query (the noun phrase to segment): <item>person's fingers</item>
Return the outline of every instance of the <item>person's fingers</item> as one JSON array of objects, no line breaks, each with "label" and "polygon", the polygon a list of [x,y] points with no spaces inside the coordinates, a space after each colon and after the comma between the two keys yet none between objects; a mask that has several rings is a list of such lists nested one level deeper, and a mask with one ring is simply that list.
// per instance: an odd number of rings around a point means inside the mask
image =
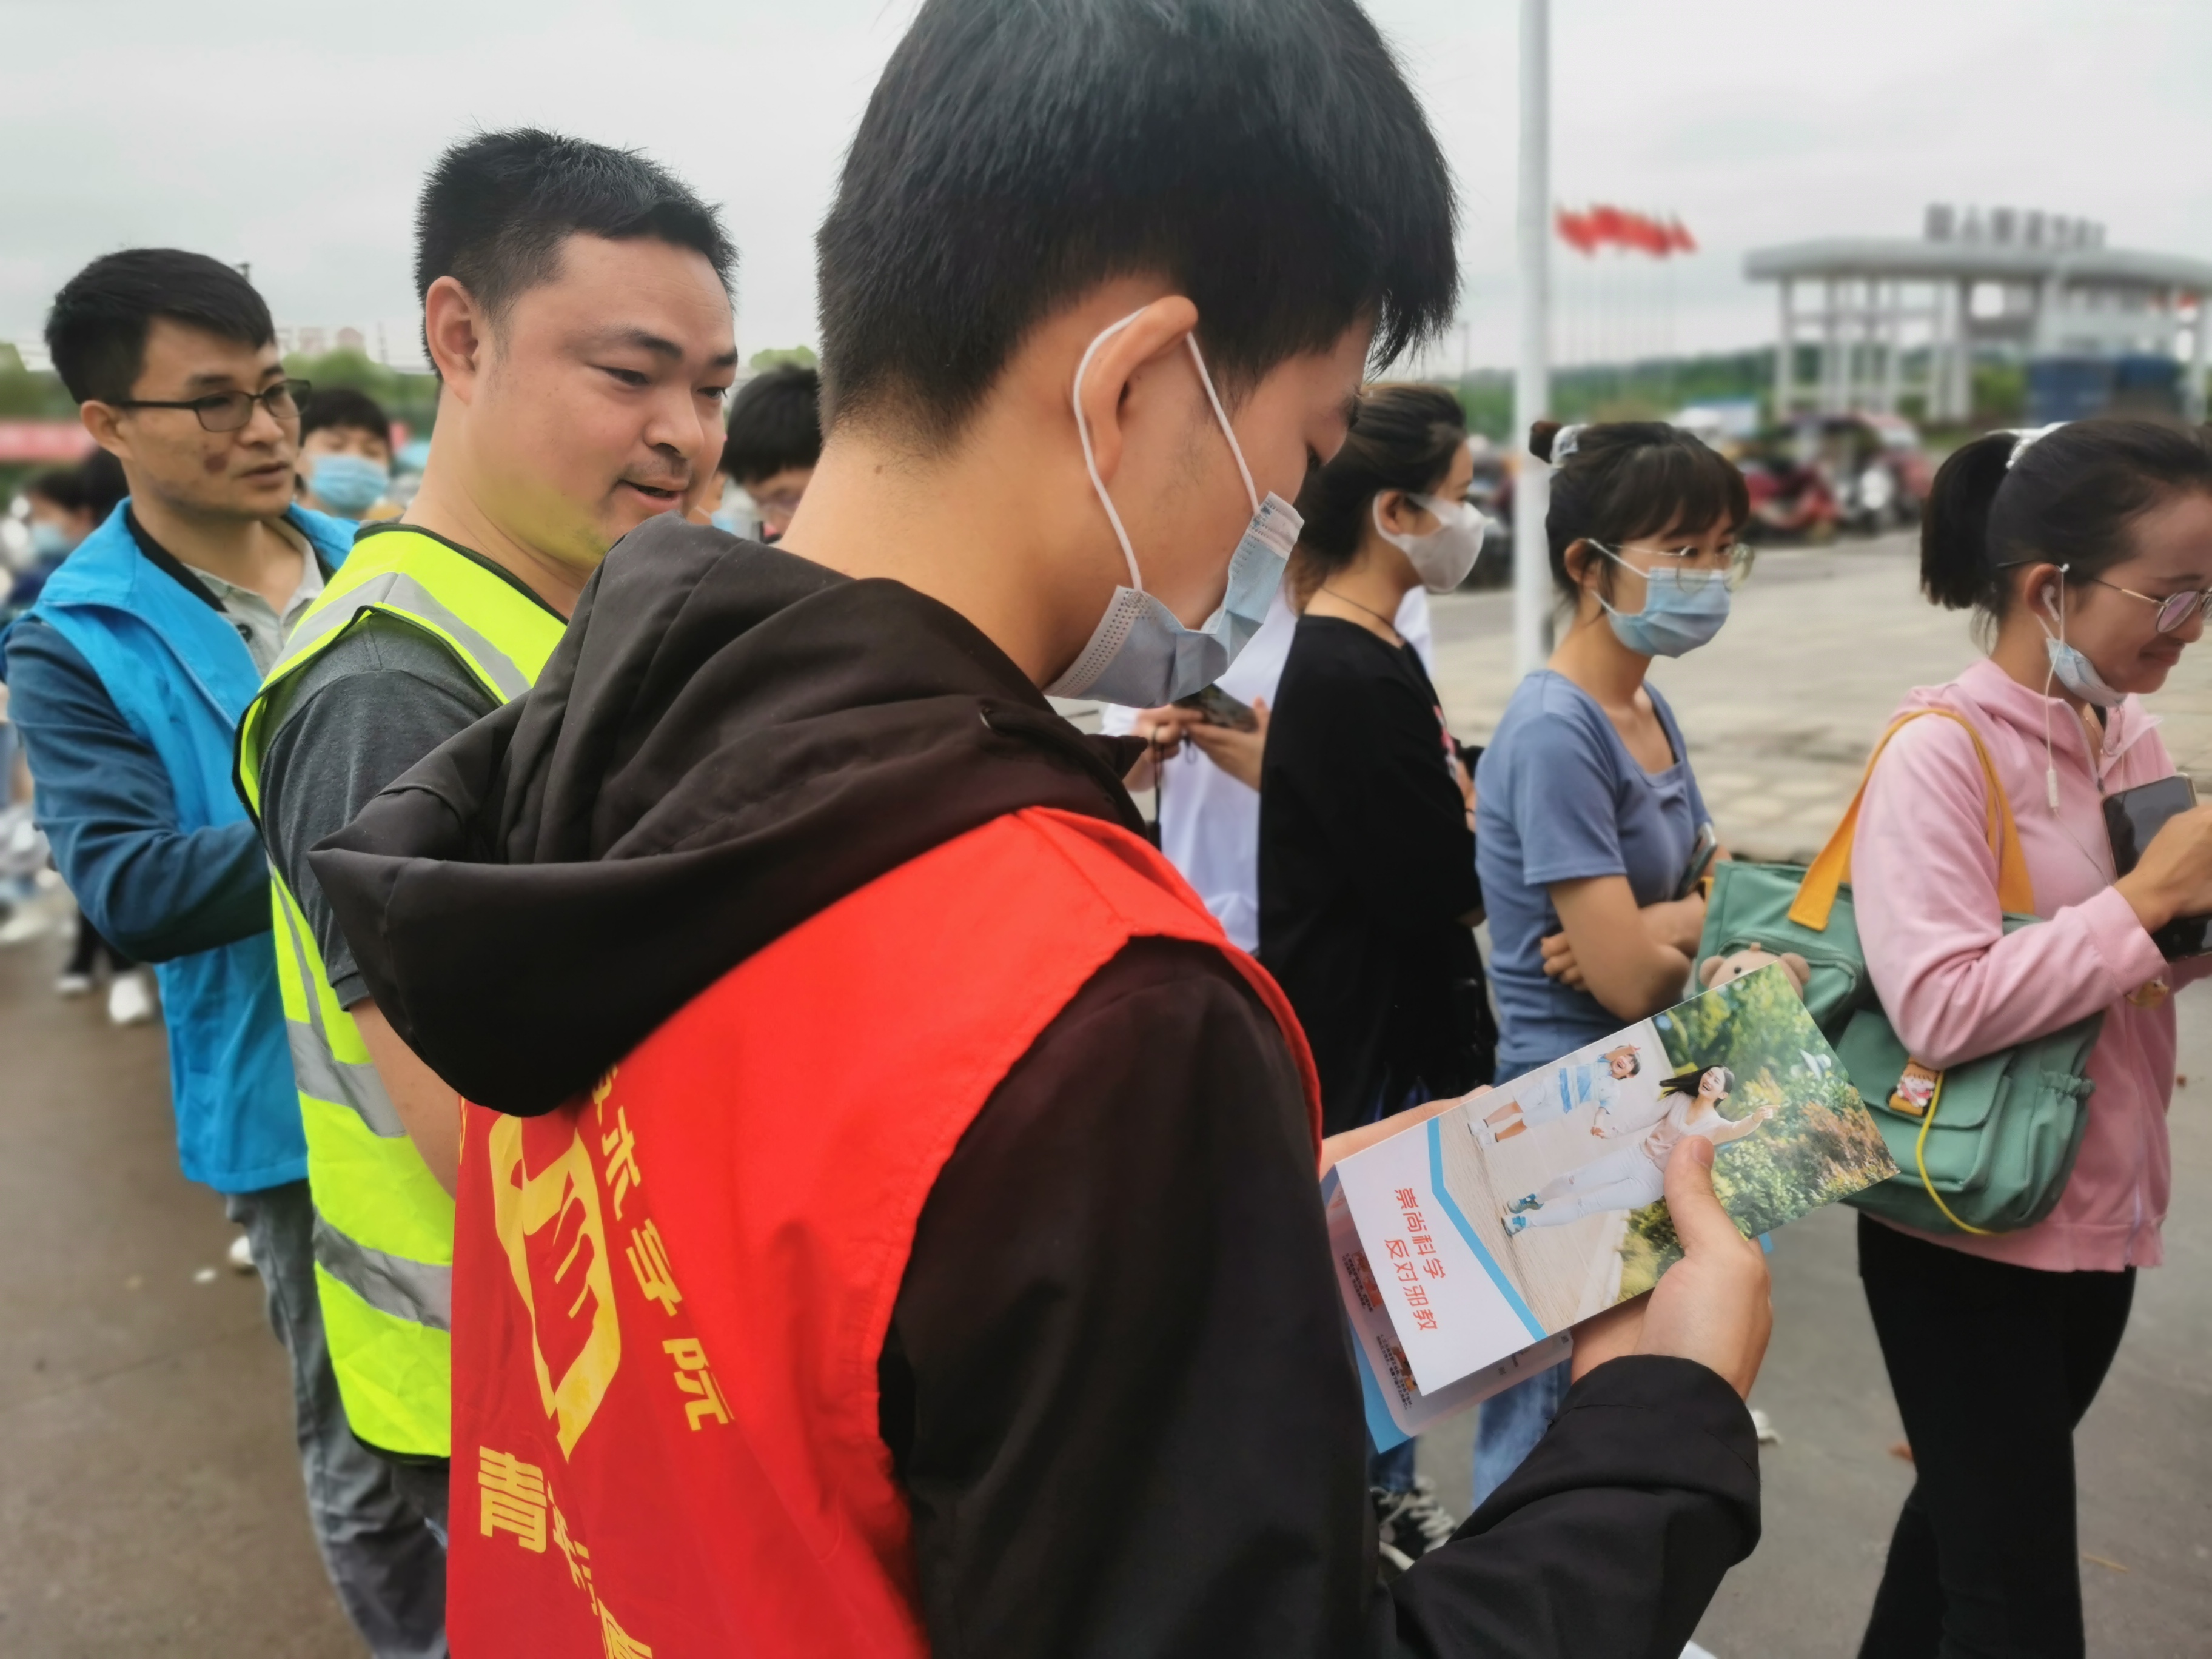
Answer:
[{"label": "person's fingers", "polygon": [[1665,1195],[1676,1233],[1686,1254],[1704,1249],[1716,1251],[1744,1244],[1743,1237],[1720,1204],[1713,1188],[1711,1173],[1714,1147],[1702,1136],[1686,1136],[1675,1147],[1665,1169]]}]

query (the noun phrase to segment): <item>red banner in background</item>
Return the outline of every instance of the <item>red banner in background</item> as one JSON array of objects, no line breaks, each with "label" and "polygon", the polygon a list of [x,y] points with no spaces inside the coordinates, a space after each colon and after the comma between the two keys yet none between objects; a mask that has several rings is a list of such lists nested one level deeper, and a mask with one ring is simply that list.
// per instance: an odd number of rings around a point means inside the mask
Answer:
[{"label": "red banner in background", "polygon": [[78,459],[95,447],[90,435],[79,422],[61,420],[0,420],[0,465],[31,463],[66,463]]},{"label": "red banner in background", "polygon": [[1561,207],[1555,212],[1555,229],[1561,240],[1585,257],[1593,257],[1601,247],[1610,246],[1663,259],[1675,253],[1697,252],[1698,244],[1678,216],[1665,221],[1609,204],[1595,204],[1579,212]]}]

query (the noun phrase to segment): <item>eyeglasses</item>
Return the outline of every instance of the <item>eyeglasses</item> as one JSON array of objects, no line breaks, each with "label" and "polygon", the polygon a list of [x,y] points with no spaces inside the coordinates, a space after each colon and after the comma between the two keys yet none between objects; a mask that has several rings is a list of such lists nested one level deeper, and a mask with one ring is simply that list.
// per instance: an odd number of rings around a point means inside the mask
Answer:
[{"label": "eyeglasses", "polygon": [[257,404],[281,425],[296,424],[300,418],[301,404],[313,390],[310,381],[288,378],[258,393],[232,392],[212,393],[189,400],[112,399],[110,406],[120,409],[166,409],[193,411],[203,428],[213,434],[240,430],[250,423]]},{"label": "eyeglasses", "polygon": [[[1636,549],[1656,559],[1672,562],[1656,564],[1643,573],[1648,579],[1670,580],[1681,586],[1696,586],[1717,577],[1729,592],[1738,591],[1748,579],[1757,556],[1755,547],[1740,542],[1727,545],[1713,555],[1693,544],[1671,550]],[[1619,560],[1628,549],[1607,546],[1592,540],[1589,544]]]},{"label": "eyeglasses", "polygon": [[2193,618],[2212,610],[2212,590],[2186,590],[2160,599],[2091,577],[2088,581],[2158,606],[2154,626],[2159,633],[2172,633],[2183,628]]}]

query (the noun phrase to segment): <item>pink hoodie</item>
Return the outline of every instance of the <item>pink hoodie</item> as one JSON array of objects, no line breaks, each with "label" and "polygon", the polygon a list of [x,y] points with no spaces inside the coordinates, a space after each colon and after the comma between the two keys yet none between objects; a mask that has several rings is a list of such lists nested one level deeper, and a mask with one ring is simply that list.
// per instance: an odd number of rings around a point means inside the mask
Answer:
[{"label": "pink hoodie", "polygon": [[[1873,983],[1899,1036],[1917,1059],[1938,1069],[2055,1030],[2101,1008],[2106,1018],[2089,1061],[2089,1122],[2069,1186],[2051,1215],[2027,1230],[1988,1237],[1944,1235],[1933,1241],[1983,1257],[2041,1269],[2111,1271],[2159,1264],[2171,1176],[2166,1115],[2174,1079],[2175,1017],[2171,997],[2139,1007],[2128,996],[2161,977],[2174,987],[2207,969],[2203,963],[2168,964],[2118,891],[2100,795],[2169,776],[2175,769],[2139,700],[2130,696],[2110,714],[2103,752],[2095,755],[2069,706],[2022,686],[1986,659],[1947,685],[1915,689],[1899,710],[1941,705],[1965,715],[1988,746],[2015,817],[2043,925],[2002,935],[1995,859],[1984,836],[1984,784],[1969,735],[1950,720],[1918,720],[1899,732],[1880,758],[1865,793],[1850,872],[1857,921]],[[2058,779],[2058,811],[2047,805],[2045,715]]]}]

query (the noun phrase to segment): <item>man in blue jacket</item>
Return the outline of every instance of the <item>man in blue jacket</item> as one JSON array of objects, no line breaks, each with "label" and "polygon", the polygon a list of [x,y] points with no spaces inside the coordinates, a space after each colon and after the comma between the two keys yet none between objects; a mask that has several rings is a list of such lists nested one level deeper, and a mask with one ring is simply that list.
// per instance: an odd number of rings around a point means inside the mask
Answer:
[{"label": "man in blue jacket", "polygon": [[234,727],[295,621],[347,555],[354,526],[292,505],[304,383],[285,378],[266,304],[240,274],[210,258],[174,250],[138,249],[102,257],[82,270],[58,295],[46,331],[54,364],[96,441],[121,461],[131,495],[60,568],[4,640],[5,672],[37,788],[35,810],[67,883],[96,928],[133,958],[155,963],[167,1023],[171,1078],[183,1172],[222,1194],[264,1279],[270,1321],[292,1359],[297,1429],[312,1520],[330,1576],[349,1616],[377,1656],[443,1656],[444,1546],[395,1492],[388,1466],[353,1440],[337,1395],[317,1306],[305,1147],[275,966],[265,854],[232,783]]}]

